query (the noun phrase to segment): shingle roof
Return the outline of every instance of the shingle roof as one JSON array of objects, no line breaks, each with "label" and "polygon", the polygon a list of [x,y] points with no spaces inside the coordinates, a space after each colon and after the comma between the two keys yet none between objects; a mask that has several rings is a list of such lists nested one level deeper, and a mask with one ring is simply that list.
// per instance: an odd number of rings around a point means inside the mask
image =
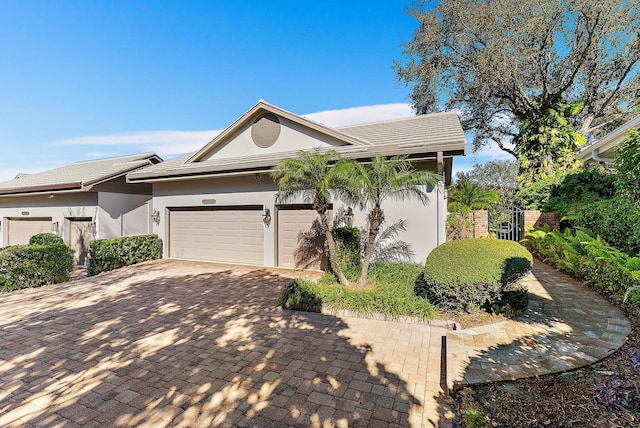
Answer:
[{"label": "shingle roof", "polygon": [[[466,139],[457,115],[451,112],[446,112],[336,128],[330,128],[316,123],[314,129],[340,137],[347,145],[332,148],[343,157],[358,159],[368,159],[375,153],[386,155],[407,154],[419,157],[421,155],[435,157],[436,153],[441,152],[448,157],[466,153]],[[297,151],[293,151],[218,159],[214,157],[200,161],[193,161],[223,137],[219,136],[201,150],[135,171],[127,175],[127,179],[132,182],[143,182],[147,180],[170,179],[174,177],[187,177],[211,174],[231,174],[268,171],[284,159],[297,156]],[[283,112],[295,119],[297,115],[285,111],[263,101],[259,103],[241,117],[244,121],[259,108],[272,110],[278,114]],[[237,125],[237,121],[227,129],[234,129]],[[313,123],[307,118],[301,124]]]},{"label": "shingle roof", "polygon": [[432,144],[458,142],[465,143],[465,136],[456,113],[449,112],[431,114],[358,125],[354,125],[337,128],[337,130],[343,133],[369,142],[376,145],[387,144],[412,145],[417,144]]},{"label": "shingle roof", "polygon": [[154,152],[80,162],[34,174],[19,174],[15,179],[0,183],[0,195],[5,194],[31,193],[41,191],[70,190],[88,190],[91,186],[122,175],[139,168],[162,161]]}]

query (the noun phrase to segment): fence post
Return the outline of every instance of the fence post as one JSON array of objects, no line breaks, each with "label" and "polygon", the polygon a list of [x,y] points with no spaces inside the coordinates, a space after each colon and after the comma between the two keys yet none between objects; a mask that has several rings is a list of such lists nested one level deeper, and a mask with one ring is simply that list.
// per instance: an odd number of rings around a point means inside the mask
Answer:
[{"label": "fence post", "polygon": [[489,226],[488,211],[486,210],[473,211],[473,237],[475,238],[488,236],[489,232]]}]

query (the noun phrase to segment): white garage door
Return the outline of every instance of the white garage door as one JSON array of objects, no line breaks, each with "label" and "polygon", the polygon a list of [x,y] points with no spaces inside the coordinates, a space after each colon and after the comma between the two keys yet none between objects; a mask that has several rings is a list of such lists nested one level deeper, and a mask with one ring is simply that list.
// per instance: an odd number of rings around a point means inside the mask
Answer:
[{"label": "white garage door", "polygon": [[315,269],[321,269],[326,267],[326,254],[324,248],[325,238],[321,233],[319,227],[319,217],[316,211],[310,208],[280,207],[278,211],[278,233],[277,237],[278,259],[278,266],[292,268]]},{"label": "white garage door", "polygon": [[52,224],[52,217],[47,218],[12,218],[8,219],[8,228],[7,232],[8,240],[7,245],[25,245],[29,243],[29,240],[32,236],[40,233],[51,232]]},{"label": "white garage door", "polygon": [[264,265],[264,228],[262,218],[262,209],[260,207],[251,209],[193,210],[175,210],[170,212],[169,235],[169,254],[172,258],[258,265]]}]

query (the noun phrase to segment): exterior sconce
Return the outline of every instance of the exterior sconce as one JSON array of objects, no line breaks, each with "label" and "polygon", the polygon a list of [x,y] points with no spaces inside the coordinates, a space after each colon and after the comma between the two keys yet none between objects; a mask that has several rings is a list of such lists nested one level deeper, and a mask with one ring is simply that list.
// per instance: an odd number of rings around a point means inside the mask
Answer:
[{"label": "exterior sconce", "polygon": [[97,228],[96,223],[94,222],[92,222],[89,227],[89,231],[94,235],[96,234]]},{"label": "exterior sconce", "polygon": [[352,207],[348,207],[347,211],[345,215],[345,220],[348,227],[352,227],[354,218],[354,215]]},{"label": "exterior sconce", "polygon": [[54,194],[52,193],[50,193],[48,197],[49,199],[53,199],[54,198]]},{"label": "exterior sconce", "polygon": [[255,175],[255,179],[257,180],[261,179],[261,175],[260,173],[256,173]]},{"label": "exterior sconce", "polygon": [[52,227],[51,229],[52,233],[58,234],[59,230],[59,222],[54,222],[52,223]]},{"label": "exterior sconce", "polygon": [[271,221],[271,215],[270,210],[269,208],[265,208],[262,216],[263,222],[267,227],[270,225]]},{"label": "exterior sconce", "polygon": [[154,209],[153,213],[151,216],[151,220],[157,225],[159,225],[160,221],[160,214],[159,210],[155,209]]}]

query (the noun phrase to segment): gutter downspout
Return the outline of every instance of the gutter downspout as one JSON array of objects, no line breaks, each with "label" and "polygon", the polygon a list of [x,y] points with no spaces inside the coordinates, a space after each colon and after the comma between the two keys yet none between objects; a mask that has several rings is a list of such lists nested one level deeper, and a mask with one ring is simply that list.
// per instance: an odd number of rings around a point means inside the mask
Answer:
[{"label": "gutter downspout", "polygon": [[600,162],[612,163],[616,160],[615,159],[602,157],[599,155],[599,151],[598,149],[594,149],[593,151],[592,149],[591,155],[594,160]]}]

